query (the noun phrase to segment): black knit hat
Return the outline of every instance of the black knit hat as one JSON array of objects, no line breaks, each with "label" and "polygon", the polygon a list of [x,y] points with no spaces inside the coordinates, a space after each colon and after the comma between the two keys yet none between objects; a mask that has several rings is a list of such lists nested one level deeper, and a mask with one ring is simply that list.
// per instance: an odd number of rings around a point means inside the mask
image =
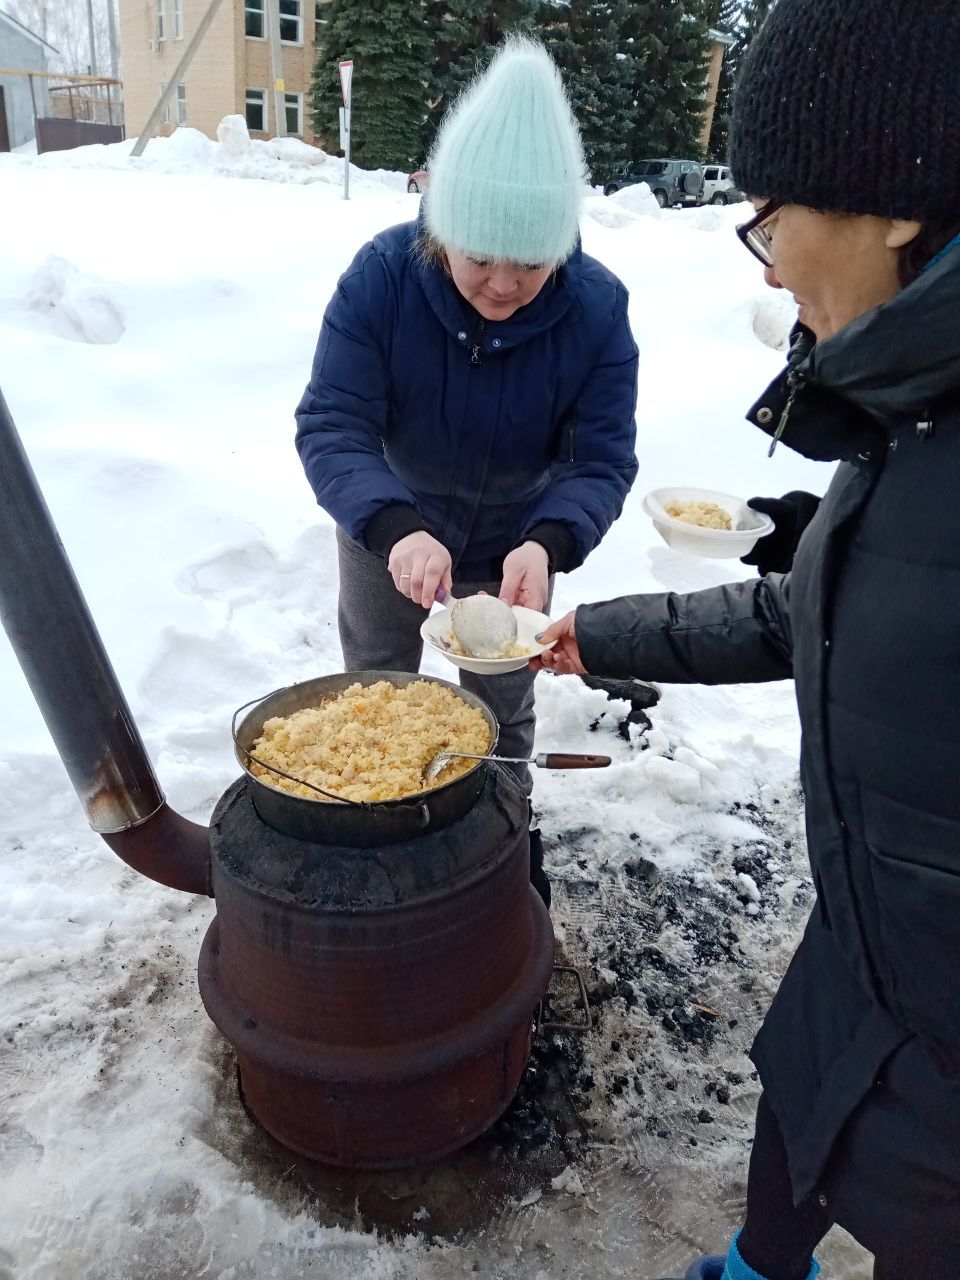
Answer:
[{"label": "black knit hat", "polygon": [[927,221],[960,216],[960,3],[956,0],[778,0],[745,60],[736,90],[731,137],[731,163],[738,186],[750,195],[823,210]]}]

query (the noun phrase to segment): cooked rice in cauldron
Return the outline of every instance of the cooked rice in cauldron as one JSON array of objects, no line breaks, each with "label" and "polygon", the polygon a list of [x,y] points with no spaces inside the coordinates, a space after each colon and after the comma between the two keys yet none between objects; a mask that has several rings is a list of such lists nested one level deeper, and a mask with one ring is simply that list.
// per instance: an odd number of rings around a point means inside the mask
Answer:
[{"label": "cooked rice in cauldron", "polygon": [[[251,754],[266,763],[347,800],[364,801],[394,800],[440,786],[469,771],[477,762],[470,760],[453,760],[427,789],[423,779],[424,768],[438,752],[455,749],[482,755],[491,748],[491,732],[483,713],[443,686],[422,679],[402,688],[382,680],[366,687],[356,683],[320,706],[302,709],[286,717],[273,717],[264,723],[262,734],[251,747]],[[262,781],[278,789],[323,802],[325,798],[306,786],[287,780],[251,762],[250,771]]]}]

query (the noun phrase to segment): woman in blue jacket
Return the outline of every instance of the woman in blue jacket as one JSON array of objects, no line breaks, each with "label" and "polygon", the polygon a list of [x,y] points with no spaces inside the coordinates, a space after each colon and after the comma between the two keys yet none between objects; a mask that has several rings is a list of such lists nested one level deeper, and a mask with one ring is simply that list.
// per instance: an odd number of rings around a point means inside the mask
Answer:
[{"label": "woman in blue jacket", "polygon": [[[634,453],[637,352],[627,317],[627,293],[618,279],[579,248],[578,216],[585,171],[579,137],[557,71],[545,50],[530,41],[511,41],[447,118],[431,161],[431,185],[418,221],[386,230],[362,248],[340,281],[325,314],[309,385],[297,411],[297,448],[318,502],[338,524],[340,579],[339,624],[346,669],[418,670],[423,652],[419,629],[440,585],[460,596],[484,590],[540,611],[549,607],[553,574],[580,566],[618,516],[637,471]],[[525,670],[495,678],[460,677],[486,700],[501,722],[500,750],[506,755],[530,756],[534,732],[533,673]]]}]

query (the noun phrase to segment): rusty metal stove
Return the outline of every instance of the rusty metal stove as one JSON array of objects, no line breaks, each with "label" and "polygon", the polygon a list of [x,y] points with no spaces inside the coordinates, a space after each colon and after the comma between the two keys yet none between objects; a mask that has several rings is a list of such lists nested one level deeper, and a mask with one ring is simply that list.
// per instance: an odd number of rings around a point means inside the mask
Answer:
[{"label": "rusty metal stove", "polygon": [[210,829],[185,820],[168,807],[6,407],[0,397],[0,616],[91,825],[126,863],[162,885],[215,897],[218,912],[203,943],[198,974],[206,1011],[237,1050],[243,1099],[261,1125],[289,1149],[321,1161],[363,1168],[392,1167],[438,1157],[469,1142],[508,1108],[527,1061],[535,1010],[550,980],[554,944],[549,915],[530,885],[526,800],[510,775],[490,765],[473,806],[449,825],[373,849],[314,843],[272,829],[254,809],[247,777],[233,784],[216,807]]},{"label": "rusty metal stove", "polygon": [[387,1167],[435,1158],[469,1142],[504,1112],[516,1091],[529,1052],[533,1017],[552,973],[553,935],[546,909],[530,887],[526,800],[510,774],[491,768],[477,802],[458,823],[413,839],[369,850],[308,843],[267,828],[252,805],[246,779],[235,783],[216,807],[211,824],[213,886],[218,912],[202,946],[199,971],[201,996],[211,1018],[237,1050],[243,1099],[263,1127],[288,1148],[318,1160],[360,1168]]}]

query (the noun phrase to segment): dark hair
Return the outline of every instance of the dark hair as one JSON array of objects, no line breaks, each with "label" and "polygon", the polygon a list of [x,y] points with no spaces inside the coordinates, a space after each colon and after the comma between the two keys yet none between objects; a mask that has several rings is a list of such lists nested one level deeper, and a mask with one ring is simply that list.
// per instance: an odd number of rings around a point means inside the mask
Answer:
[{"label": "dark hair", "polygon": [[916,238],[900,250],[899,273],[901,287],[905,288],[919,278],[925,268],[948,243],[960,234],[960,217],[952,215],[948,218],[942,218],[925,222]]},{"label": "dark hair", "polygon": [[449,263],[445,248],[436,237],[426,229],[422,229],[417,235],[413,249],[414,255],[422,265],[438,267],[448,275],[450,274]]},{"label": "dark hair", "polygon": [[[423,229],[417,234],[413,247],[413,256],[424,266],[434,266],[440,268],[448,277],[452,278],[447,250],[440,241],[428,230]],[[552,269],[552,277],[556,279],[561,263]]]}]

